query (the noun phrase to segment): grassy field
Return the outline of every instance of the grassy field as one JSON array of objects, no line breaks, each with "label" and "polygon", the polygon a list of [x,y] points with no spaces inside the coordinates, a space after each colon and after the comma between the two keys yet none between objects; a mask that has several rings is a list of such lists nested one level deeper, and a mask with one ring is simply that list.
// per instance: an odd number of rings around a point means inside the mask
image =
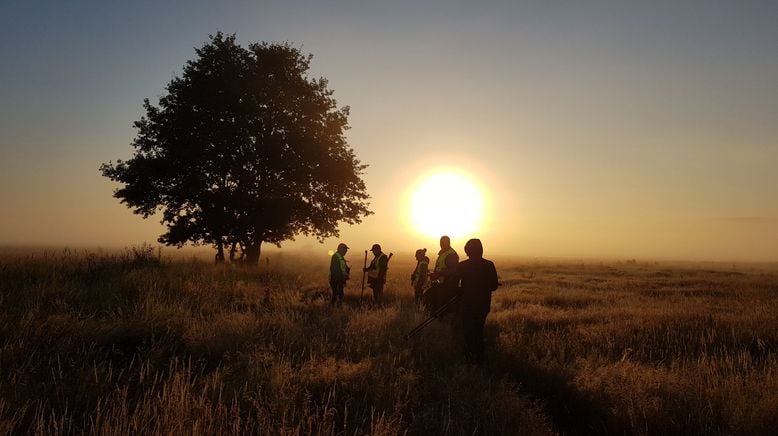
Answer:
[{"label": "grassy field", "polygon": [[43,253],[4,252],[0,263],[0,433],[76,434],[115,434],[451,434],[773,434],[778,425],[778,271],[722,265],[514,262],[496,262],[503,285],[495,294],[487,324],[488,362],[483,368],[466,365],[448,322],[436,322],[411,342],[402,336],[424,317],[415,308],[408,281],[412,263],[393,258],[385,302],[377,305],[360,296],[358,278],[348,286],[343,307],[329,307],[326,283],[329,258],[297,258],[275,254],[258,271],[180,259],[160,262],[154,253],[142,250],[97,254],[63,251]]}]

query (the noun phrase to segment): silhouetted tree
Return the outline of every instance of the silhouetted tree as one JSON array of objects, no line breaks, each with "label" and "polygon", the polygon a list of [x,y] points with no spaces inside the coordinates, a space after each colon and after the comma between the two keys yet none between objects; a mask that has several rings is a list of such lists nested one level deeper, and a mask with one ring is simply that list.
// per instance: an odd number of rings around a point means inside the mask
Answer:
[{"label": "silhouetted tree", "polygon": [[216,259],[224,261],[224,248],[229,247],[231,258],[239,248],[246,263],[258,264],[262,241],[278,244],[299,234],[316,236],[319,240],[338,235],[338,223],[355,224],[371,213],[362,174],[365,168],[345,139],[349,107],[339,108],[325,78],[309,79],[307,75],[311,58],[288,44],[254,43],[245,48],[236,44],[235,35],[225,35],[219,32],[196,52],[197,58],[187,62],[180,77],[173,77],[157,107],[144,100],[145,116],[133,124],[138,132],[133,142],[134,154],[130,160],[105,163],[100,168],[104,176],[125,185],[114,192],[115,197],[146,219],[160,210],[167,232],[158,238],[162,244],[181,246],[187,243],[213,245],[217,251]]}]

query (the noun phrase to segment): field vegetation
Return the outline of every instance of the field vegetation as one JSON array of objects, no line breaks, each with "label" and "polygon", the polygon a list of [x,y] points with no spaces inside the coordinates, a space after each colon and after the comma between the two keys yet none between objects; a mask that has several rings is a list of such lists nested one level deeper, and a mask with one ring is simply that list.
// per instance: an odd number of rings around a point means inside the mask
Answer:
[{"label": "field vegetation", "polygon": [[493,434],[772,434],[778,426],[778,273],[773,269],[726,265],[496,261],[503,285],[494,295],[492,312],[487,320],[488,361],[482,368],[466,364],[451,331],[451,320],[436,322],[410,342],[402,336],[425,316],[416,309],[409,283],[410,257],[392,259],[385,299],[379,305],[360,295],[359,272],[347,289],[343,307],[329,307],[327,281],[328,257],[308,258],[275,253],[258,270],[185,259],[170,260],[147,246],[116,253],[59,251],[0,254],[0,432],[44,434],[393,434],[448,435]]}]

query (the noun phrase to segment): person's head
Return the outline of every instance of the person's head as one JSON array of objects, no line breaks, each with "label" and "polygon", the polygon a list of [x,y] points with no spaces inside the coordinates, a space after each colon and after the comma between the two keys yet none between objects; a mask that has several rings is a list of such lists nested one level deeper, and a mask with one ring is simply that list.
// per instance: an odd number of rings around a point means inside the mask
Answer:
[{"label": "person's head", "polygon": [[347,251],[350,248],[344,243],[339,243],[337,247],[337,251],[342,255],[345,255]]},{"label": "person's head", "polygon": [[449,248],[450,248],[451,244],[449,236],[445,236],[445,235],[440,238],[440,245],[441,249],[445,250]]},{"label": "person's head", "polygon": [[380,245],[378,244],[373,244],[371,251],[374,255],[376,255],[380,254],[382,250]]},{"label": "person's head", "polygon": [[474,259],[482,258],[483,254],[483,247],[480,239],[469,239],[466,244],[464,248],[465,252],[469,258],[476,258]]},{"label": "person's head", "polygon": [[427,249],[425,248],[421,249],[416,250],[415,255],[416,260],[418,261],[422,261],[426,257],[426,253]]}]

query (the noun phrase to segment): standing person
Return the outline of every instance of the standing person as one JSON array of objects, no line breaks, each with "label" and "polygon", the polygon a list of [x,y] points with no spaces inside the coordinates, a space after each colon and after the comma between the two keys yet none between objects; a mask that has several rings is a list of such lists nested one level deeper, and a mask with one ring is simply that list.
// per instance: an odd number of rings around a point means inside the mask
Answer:
[{"label": "standing person", "polygon": [[428,266],[430,259],[426,255],[427,248],[416,250],[415,255],[417,262],[416,268],[411,275],[411,283],[414,289],[414,294],[417,304],[421,302],[423,288],[426,284],[428,279]]},{"label": "standing person", "polygon": [[384,286],[386,281],[386,277],[388,266],[388,257],[383,253],[380,244],[374,244],[371,249],[374,256],[369,266],[363,270],[368,273],[368,284],[373,290],[374,300],[378,301],[382,296]]},{"label": "standing person", "polygon": [[459,263],[459,258],[457,253],[451,246],[450,238],[444,235],[440,239],[440,246],[441,250],[439,251],[434,270],[430,275],[431,279],[438,282],[440,285],[434,297],[434,304],[438,307],[444,304],[456,294],[456,284],[452,278],[456,270]]},{"label": "standing person", "polygon": [[497,289],[499,285],[495,266],[493,262],[483,258],[483,247],[480,239],[471,239],[465,244],[465,249],[468,259],[459,263],[456,275],[456,280],[459,284],[458,289],[461,301],[459,308],[466,358],[473,363],[480,365],[484,362],[484,328],[485,320],[490,310],[491,300],[491,293]]},{"label": "standing person", "polygon": [[349,247],[343,243],[338,243],[337,250],[331,257],[330,272],[330,284],[332,291],[331,305],[340,305],[343,299],[344,289],[346,282],[349,278],[350,269],[344,257]]}]

